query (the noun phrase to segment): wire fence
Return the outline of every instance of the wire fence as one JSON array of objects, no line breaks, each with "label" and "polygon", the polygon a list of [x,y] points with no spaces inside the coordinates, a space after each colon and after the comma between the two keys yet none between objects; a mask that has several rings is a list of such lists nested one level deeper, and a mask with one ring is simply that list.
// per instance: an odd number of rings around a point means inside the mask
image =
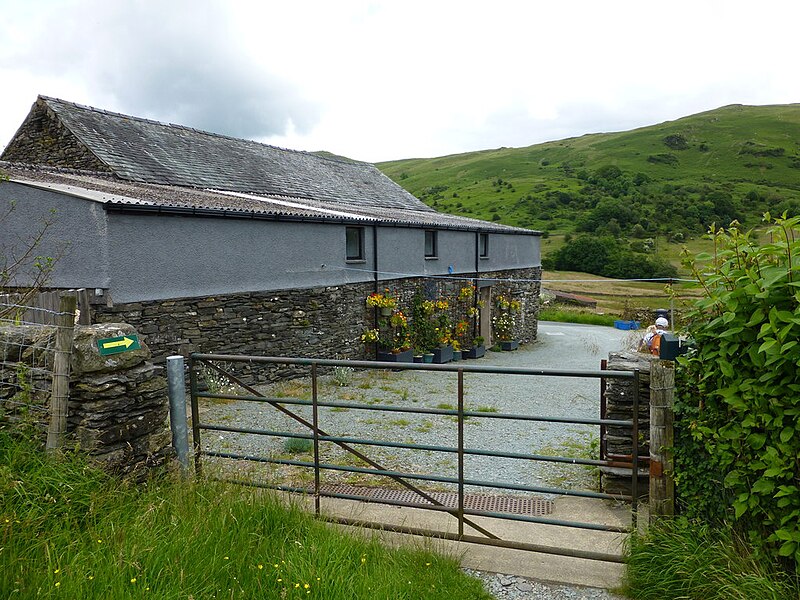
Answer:
[{"label": "wire fence", "polygon": [[[59,348],[59,330],[69,330],[70,347],[75,316],[74,311],[61,311],[48,308],[15,304],[9,296],[0,297],[0,418],[14,422],[29,419],[35,423],[46,424],[52,409],[52,400],[54,393],[54,383],[58,378],[58,363],[68,362],[70,349]],[[57,359],[58,355],[65,352],[67,356]]]}]

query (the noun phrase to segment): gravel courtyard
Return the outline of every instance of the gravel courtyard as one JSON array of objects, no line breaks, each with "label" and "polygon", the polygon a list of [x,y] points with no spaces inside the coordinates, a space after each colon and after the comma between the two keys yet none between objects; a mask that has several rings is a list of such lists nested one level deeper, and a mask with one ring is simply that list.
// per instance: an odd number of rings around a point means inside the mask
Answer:
[{"label": "gravel courtyard", "polygon": [[[488,418],[497,413],[583,418],[599,417],[599,380],[595,379],[465,373],[465,409],[482,413],[465,421],[465,447],[565,457],[597,457],[600,429],[596,426],[533,422]],[[455,416],[373,411],[360,408],[377,406],[443,409],[455,409],[457,402],[456,373],[370,370],[341,371],[321,377],[318,400],[350,403],[352,407],[320,408],[319,427],[330,435],[428,445],[456,446],[457,424]],[[540,322],[538,341],[513,352],[488,352],[483,359],[455,364],[574,370],[597,370],[609,351],[621,350],[637,334],[606,327]],[[597,489],[598,475],[591,467],[492,457],[466,456],[465,477],[469,479],[571,489]],[[201,423],[308,434],[301,425],[267,405],[242,401],[200,401]],[[224,452],[305,460],[313,460],[300,440],[204,430],[202,437],[203,449]],[[419,450],[358,446],[360,450],[389,470],[456,478],[456,454]],[[234,468],[248,471],[248,477],[271,482],[310,484],[314,476],[310,469],[238,462]],[[305,377],[259,388],[262,393],[273,398],[311,399],[310,378]],[[323,484],[389,485],[385,478],[327,470],[323,472]],[[359,461],[332,444],[321,444],[323,463],[357,466]],[[310,422],[311,407],[287,406]],[[431,489],[448,491],[448,483],[425,484]],[[475,486],[466,488],[471,493],[491,491]],[[205,464],[213,464],[216,459],[204,458]]]}]

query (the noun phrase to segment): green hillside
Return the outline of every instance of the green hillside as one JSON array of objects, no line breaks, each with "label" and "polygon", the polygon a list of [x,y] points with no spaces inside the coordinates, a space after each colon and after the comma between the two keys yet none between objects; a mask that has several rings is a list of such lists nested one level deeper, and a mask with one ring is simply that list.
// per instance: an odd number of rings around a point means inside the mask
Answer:
[{"label": "green hillside", "polygon": [[668,122],[621,133],[595,134],[521,148],[503,148],[428,159],[413,159],[379,163],[378,167],[396,182],[437,210],[560,234],[589,233],[640,240],[639,247],[661,237],[679,242],[704,233],[711,222],[726,225],[735,218],[748,225],[757,225],[764,211],[800,213],[800,104],[756,107],[733,105]]}]

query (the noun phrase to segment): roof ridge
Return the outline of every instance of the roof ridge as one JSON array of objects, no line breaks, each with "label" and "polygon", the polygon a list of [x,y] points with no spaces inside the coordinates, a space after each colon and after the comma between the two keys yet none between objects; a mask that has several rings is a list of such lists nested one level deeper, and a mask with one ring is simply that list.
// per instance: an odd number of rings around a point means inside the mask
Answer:
[{"label": "roof ridge", "polygon": [[352,165],[377,168],[374,164],[353,159],[342,160],[336,158],[318,155],[313,152],[281,147],[245,138],[241,138],[195,128],[189,126],[121,113],[40,94],[38,98],[46,102],[56,102],[77,108],[115,117],[120,117],[131,120],[188,131],[212,137],[258,145],[283,152],[289,152],[311,157],[318,160],[347,165]]}]

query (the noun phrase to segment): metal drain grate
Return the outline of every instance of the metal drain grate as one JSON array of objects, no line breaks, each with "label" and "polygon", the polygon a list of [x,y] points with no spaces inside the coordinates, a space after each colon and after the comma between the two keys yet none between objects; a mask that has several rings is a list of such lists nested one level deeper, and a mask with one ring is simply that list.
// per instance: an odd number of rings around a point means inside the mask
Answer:
[{"label": "metal drain grate", "polygon": [[[553,509],[553,501],[534,497],[492,495],[484,494],[464,494],[464,506],[468,509],[490,512],[525,515],[543,516],[551,514]],[[356,496],[379,502],[383,500],[411,505],[426,506],[432,503],[410,490],[402,490],[344,485],[325,485],[320,488],[321,494],[343,494]],[[443,505],[450,508],[456,508],[458,504],[458,494],[445,492],[426,492],[430,496]]]}]

